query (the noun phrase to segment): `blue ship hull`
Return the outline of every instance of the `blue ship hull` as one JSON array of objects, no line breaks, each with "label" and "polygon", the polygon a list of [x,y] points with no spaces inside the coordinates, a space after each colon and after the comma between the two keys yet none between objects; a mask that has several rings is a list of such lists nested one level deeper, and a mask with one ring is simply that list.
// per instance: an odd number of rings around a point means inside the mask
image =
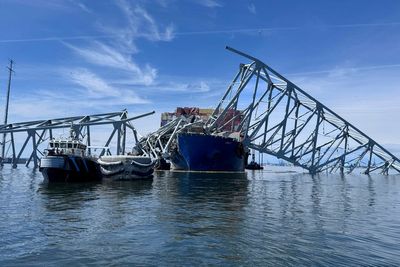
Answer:
[{"label": "blue ship hull", "polygon": [[245,152],[242,143],[230,138],[219,136],[199,134],[182,133],[177,135],[177,148],[172,154],[171,161],[175,168],[176,169],[194,171],[211,171],[234,172],[243,172],[245,165]]}]

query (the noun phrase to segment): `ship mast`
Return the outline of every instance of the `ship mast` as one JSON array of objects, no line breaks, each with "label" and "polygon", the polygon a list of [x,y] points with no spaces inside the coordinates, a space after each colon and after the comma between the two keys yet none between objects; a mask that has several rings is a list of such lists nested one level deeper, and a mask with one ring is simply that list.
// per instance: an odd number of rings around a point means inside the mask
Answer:
[{"label": "ship mast", "polygon": [[[9,101],[10,95],[11,83],[12,73],[14,72],[13,68],[14,62],[13,60],[10,60],[10,64],[7,68],[9,71],[9,75],[7,91],[6,100],[5,112],[4,119],[4,124],[5,126],[8,122],[8,115]],[[2,142],[1,153],[1,157],[0,162],[1,160],[1,165],[3,165],[3,163],[5,155],[5,147],[6,137],[6,133],[3,133]]]}]

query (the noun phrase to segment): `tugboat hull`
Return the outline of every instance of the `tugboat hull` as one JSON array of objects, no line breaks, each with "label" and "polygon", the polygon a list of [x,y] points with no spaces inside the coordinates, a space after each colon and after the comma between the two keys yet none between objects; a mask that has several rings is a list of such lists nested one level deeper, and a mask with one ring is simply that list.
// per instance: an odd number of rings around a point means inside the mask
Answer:
[{"label": "tugboat hull", "polygon": [[209,171],[232,172],[243,172],[245,164],[245,152],[242,143],[232,138],[211,135],[199,134],[182,133],[177,135],[177,147],[171,157],[171,161],[175,169],[194,171]]},{"label": "tugboat hull", "polygon": [[41,159],[40,166],[40,170],[45,180],[46,181],[51,183],[58,182],[67,182],[71,183],[84,182],[90,182],[99,181],[103,178],[100,169],[99,164],[95,161],[89,158],[73,156],[63,155],[65,156],[58,155],[56,156],[48,156]]}]

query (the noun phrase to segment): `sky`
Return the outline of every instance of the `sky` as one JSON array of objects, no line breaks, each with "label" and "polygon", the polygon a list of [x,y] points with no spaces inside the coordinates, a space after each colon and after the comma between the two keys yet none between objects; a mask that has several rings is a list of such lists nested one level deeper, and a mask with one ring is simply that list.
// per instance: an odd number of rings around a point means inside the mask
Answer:
[{"label": "sky", "polygon": [[[400,0],[367,1],[355,0],[282,1],[162,0],[145,1],[121,0],[110,1],[78,0],[0,0],[0,103],[5,103],[8,74],[6,67],[10,58],[16,62],[12,85],[9,122],[119,111],[126,108],[131,116],[155,110],[157,114],[134,122],[142,135],[158,128],[161,112],[172,111],[178,106],[215,107],[241,64],[249,62],[245,59],[224,49],[226,44],[259,58],[380,143],[385,144],[400,144],[400,12]],[[1,104],[1,119],[5,104]]]}]

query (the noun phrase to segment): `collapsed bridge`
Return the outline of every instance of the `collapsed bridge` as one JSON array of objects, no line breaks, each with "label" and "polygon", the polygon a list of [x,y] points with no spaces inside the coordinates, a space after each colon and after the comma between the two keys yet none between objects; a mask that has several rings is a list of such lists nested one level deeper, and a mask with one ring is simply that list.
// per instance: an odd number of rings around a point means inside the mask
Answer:
[{"label": "collapsed bridge", "polygon": [[[237,133],[241,138],[241,142],[248,148],[277,157],[307,170],[312,174],[325,171],[334,172],[350,173],[357,169],[366,174],[377,172],[387,174],[391,171],[400,172],[400,160],[386,149],[349,122],[323,104],[260,60],[237,50],[227,47],[227,49],[246,58],[250,63],[240,65],[239,70],[209,119],[205,121],[194,116],[190,118],[179,117],[155,132],[139,140],[139,147],[143,153],[155,157],[169,158],[172,150],[176,148],[176,136],[181,132],[189,131],[193,127],[197,128],[201,127],[204,134],[217,135],[222,135],[226,132]],[[240,124],[236,123],[239,118]]]},{"label": "collapsed bridge", "polygon": [[[138,141],[137,131],[131,123],[134,120],[154,114],[154,111],[129,118],[127,110],[117,112],[68,117],[24,122],[12,123],[0,125],[0,135],[3,135],[4,143],[1,144],[2,152],[0,159],[0,164],[11,164],[15,168],[19,164],[24,164],[28,166],[33,163],[34,168],[38,167],[40,158],[43,154],[43,145],[47,145],[47,141],[54,138],[56,130],[69,129],[73,129],[79,139],[82,139],[88,147],[88,152],[89,156],[95,149],[100,149],[99,157],[108,152],[109,146],[113,140],[116,144],[116,154],[125,154],[126,148],[127,138]],[[100,147],[92,147],[92,139],[93,131],[98,131],[98,128],[103,126],[112,126],[107,129],[100,129],[106,140],[105,144]],[[23,158],[24,153],[28,158]]]}]

